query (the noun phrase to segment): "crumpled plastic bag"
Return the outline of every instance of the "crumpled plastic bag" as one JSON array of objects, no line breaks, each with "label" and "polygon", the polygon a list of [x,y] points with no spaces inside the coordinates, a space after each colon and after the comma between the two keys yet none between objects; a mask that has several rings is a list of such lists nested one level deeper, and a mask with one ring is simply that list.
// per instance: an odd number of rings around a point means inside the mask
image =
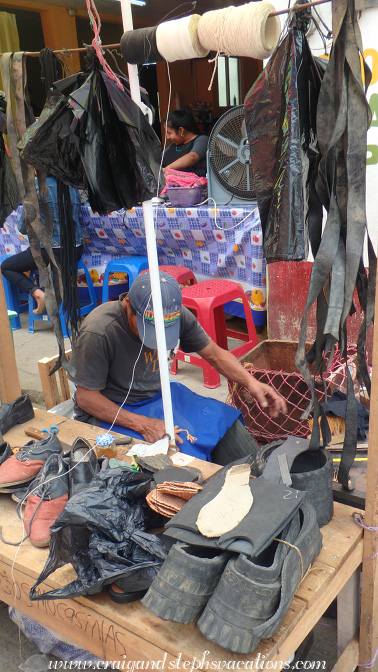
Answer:
[{"label": "crumpled plastic bag", "polygon": [[268,262],[279,261],[306,260],[308,255],[308,231],[305,225],[307,221],[311,239],[312,250],[315,257],[321,234],[322,208],[316,193],[314,182],[319,159],[316,131],[316,108],[324,67],[311,54],[304,30],[293,27],[281,42],[267,65],[247,95],[244,104],[246,127],[250,147],[252,168],[263,235],[263,255]]},{"label": "crumpled plastic bag", "polygon": [[46,109],[39,124],[28,130],[19,146],[26,161],[38,168],[42,168],[68,185],[78,188],[87,187],[89,201],[93,210],[101,214],[134,206],[158,194],[158,181],[161,186],[165,183],[163,173],[159,176],[161,153],[161,144],[154,131],[138,106],[131,98],[128,92],[126,82],[121,78],[123,89],[119,88],[101,67],[97,58],[93,57],[86,72],[81,72],[54,83],[56,98],[55,109]]},{"label": "crumpled plastic bag", "polygon": [[[154,579],[166,557],[166,551],[163,542],[154,535],[144,532],[148,522],[149,510],[145,500],[150,487],[150,478],[144,474],[119,468],[102,470],[88,486],[68,501],[65,508],[51,528],[50,553],[44,568],[37,581],[30,591],[30,600],[54,599],[64,597],[75,597],[86,594],[92,595],[101,591],[103,587],[122,577],[122,584],[125,590],[134,591],[147,589]],[[37,589],[56,569],[70,563],[77,574],[77,579],[67,585],[43,594],[38,593]]]}]

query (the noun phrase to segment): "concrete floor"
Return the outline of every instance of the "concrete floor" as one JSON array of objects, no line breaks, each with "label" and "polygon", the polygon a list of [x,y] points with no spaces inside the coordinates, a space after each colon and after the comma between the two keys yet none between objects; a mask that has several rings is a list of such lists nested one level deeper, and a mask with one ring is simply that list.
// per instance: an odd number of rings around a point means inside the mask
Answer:
[{"label": "concrete floor", "polygon": [[[43,357],[53,356],[58,353],[58,348],[51,324],[42,321],[35,323],[35,334],[28,334],[27,315],[23,314],[21,318],[22,328],[14,332],[14,341],[20,384],[23,392],[27,392],[34,403],[44,408],[44,403],[37,362]],[[20,664],[26,661],[32,655],[39,652],[36,648],[9,618],[6,605],[0,602],[0,672],[18,672]],[[300,660],[315,662],[320,661],[325,661],[325,670],[330,671],[333,667],[337,659],[336,627],[335,614],[331,613],[323,617],[313,632],[313,637],[307,641],[298,653]],[[172,378],[186,385],[199,394],[216,398],[224,402],[228,392],[226,380],[222,380],[221,386],[213,390],[209,390],[203,386],[203,378],[201,370],[195,367],[180,362],[178,375]],[[69,339],[66,339],[66,350],[70,347]],[[49,660],[56,661],[56,657],[48,655]],[[263,332],[259,339],[266,337]]]}]

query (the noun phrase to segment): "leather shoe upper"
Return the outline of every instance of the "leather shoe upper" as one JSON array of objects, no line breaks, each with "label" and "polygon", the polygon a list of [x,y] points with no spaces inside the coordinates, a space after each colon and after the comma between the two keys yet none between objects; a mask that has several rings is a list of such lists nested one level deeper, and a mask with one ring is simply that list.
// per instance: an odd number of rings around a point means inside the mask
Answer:
[{"label": "leather shoe upper", "polygon": [[10,404],[2,404],[0,411],[0,431],[4,434],[17,424],[23,423],[33,418],[34,416],[34,411],[29,396],[25,394],[17,398]]},{"label": "leather shoe upper", "polygon": [[69,473],[70,485],[70,495],[71,497],[85,488],[91,482],[94,477],[100,470],[100,468],[95,450],[86,439],[78,437],[72,445],[70,455],[70,469]]}]

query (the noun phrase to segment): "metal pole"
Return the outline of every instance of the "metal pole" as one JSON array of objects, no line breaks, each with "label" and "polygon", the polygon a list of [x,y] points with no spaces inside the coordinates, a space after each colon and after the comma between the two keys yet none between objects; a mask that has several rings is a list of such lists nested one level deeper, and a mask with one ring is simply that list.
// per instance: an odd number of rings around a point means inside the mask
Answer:
[{"label": "metal pole", "polygon": [[[154,311],[160,376],[166,433],[171,437],[171,443],[174,444],[175,437],[168,364],[161,293],[158,264],[158,260],[152,204],[152,200],[143,202],[143,208],[148,259],[151,281],[152,300]],[[141,108],[141,100],[137,65],[128,64],[131,97]],[[133,30],[133,25],[130,0],[121,0],[121,8],[124,31]]]}]

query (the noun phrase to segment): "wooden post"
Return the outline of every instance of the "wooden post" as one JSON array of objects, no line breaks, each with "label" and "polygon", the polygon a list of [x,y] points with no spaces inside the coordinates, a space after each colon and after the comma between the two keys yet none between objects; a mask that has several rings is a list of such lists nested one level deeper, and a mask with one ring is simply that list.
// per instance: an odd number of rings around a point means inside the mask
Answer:
[{"label": "wooden post", "polygon": [[[361,615],[360,626],[360,649],[359,662],[364,665],[372,661],[378,646],[378,578],[377,573],[378,533],[374,531],[365,530],[364,541],[362,572]],[[374,328],[371,398],[369,425],[367,482],[366,491],[365,525],[378,528],[378,324],[376,323]],[[378,282],[377,282],[375,302],[375,315],[378,315]],[[377,672],[378,668],[378,661],[371,669]],[[361,672],[365,668],[360,667]]]},{"label": "wooden post", "polygon": [[7,311],[7,307],[5,297],[2,277],[0,272],[0,393],[1,403],[10,403],[15,399],[20,396],[21,392],[13,342]]}]

